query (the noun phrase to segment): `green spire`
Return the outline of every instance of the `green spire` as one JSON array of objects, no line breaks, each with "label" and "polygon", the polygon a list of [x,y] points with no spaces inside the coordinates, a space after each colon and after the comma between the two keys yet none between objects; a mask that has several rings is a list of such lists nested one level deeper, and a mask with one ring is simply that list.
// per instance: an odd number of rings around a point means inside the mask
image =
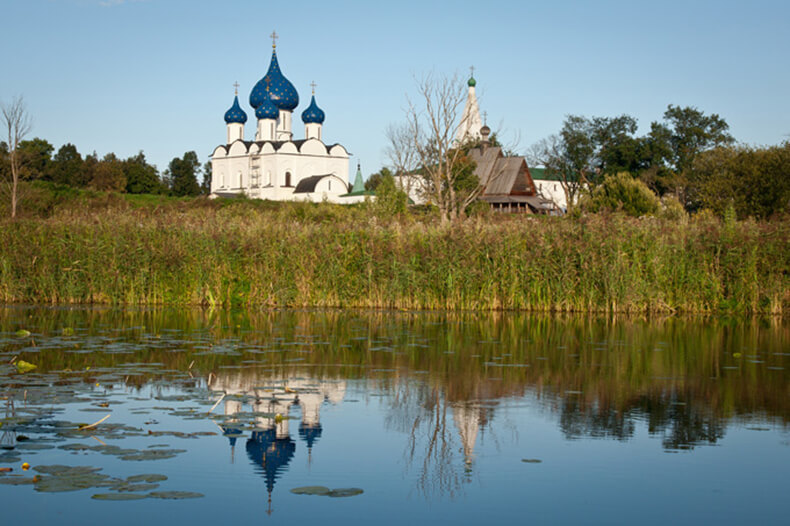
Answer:
[{"label": "green spire", "polygon": [[361,171],[360,164],[358,163],[357,171],[352,189],[352,193],[359,192],[363,192],[365,189]]}]

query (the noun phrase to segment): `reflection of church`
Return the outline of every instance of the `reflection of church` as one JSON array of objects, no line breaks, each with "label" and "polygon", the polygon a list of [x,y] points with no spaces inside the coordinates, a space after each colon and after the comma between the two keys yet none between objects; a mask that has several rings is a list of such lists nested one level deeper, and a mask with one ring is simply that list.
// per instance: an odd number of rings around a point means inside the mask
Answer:
[{"label": "reflection of church", "polygon": [[[208,385],[213,391],[221,391],[232,398],[224,400],[224,413],[227,418],[220,427],[229,440],[233,452],[238,437],[243,436],[240,423],[234,416],[243,413],[244,401],[235,398],[248,398],[254,417],[255,428],[246,442],[246,451],[256,470],[265,477],[270,509],[271,497],[276,482],[287,471],[289,463],[295,455],[297,443],[291,436],[289,427],[291,411],[299,407],[301,414],[298,435],[308,448],[308,462],[312,460],[312,449],[322,433],[320,418],[321,406],[325,403],[337,404],[343,401],[346,388],[345,381],[328,382],[310,379],[291,379],[220,374]],[[263,380],[268,387],[262,387]]]}]

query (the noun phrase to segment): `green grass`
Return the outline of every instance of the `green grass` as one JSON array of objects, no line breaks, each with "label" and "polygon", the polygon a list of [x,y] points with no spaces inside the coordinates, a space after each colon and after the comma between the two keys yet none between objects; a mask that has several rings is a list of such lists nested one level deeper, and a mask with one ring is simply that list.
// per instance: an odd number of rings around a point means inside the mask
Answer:
[{"label": "green grass", "polygon": [[580,312],[788,314],[790,306],[790,221],[723,223],[709,216],[683,223],[654,218],[631,219],[615,215],[591,215],[580,218],[518,217],[474,217],[445,229],[429,211],[398,218],[379,218],[366,206],[195,199],[77,192],[56,198],[40,213],[13,222],[0,219],[0,303],[72,303],[345,307],[466,310],[519,310]]}]

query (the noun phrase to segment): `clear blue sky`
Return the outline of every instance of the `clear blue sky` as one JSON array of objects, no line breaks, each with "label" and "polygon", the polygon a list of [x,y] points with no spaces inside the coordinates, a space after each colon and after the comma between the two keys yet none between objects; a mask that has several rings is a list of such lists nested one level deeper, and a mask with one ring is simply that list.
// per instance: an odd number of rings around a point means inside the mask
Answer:
[{"label": "clear blue sky", "polygon": [[625,113],[638,118],[641,133],[671,105],[694,106],[726,118],[736,139],[747,144],[773,145],[790,139],[790,4],[787,0],[541,1],[335,1],[265,2],[261,0],[0,0],[2,55],[0,100],[23,94],[35,124],[31,136],[44,137],[57,147],[71,141],[81,153],[132,155],[142,150],[162,171],[173,157],[195,149],[202,162],[225,137],[224,113],[232,103],[234,81],[241,83],[240,98],[248,115],[247,139],[253,135],[254,115],[246,100],[255,82],[265,74],[270,60],[272,29],[279,33],[278,52],[281,68],[301,94],[294,121],[297,139],[304,134],[299,116],[309,102],[311,80],[317,82],[317,103],[326,113],[324,141],[343,143],[362,164],[365,177],[386,163],[386,125],[403,120],[406,92],[414,92],[415,77],[431,71],[468,76],[468,67],[474,64],[481,109],[487,111],[489,125],[522,150],[560,128],[565,115],[613,116]]}]

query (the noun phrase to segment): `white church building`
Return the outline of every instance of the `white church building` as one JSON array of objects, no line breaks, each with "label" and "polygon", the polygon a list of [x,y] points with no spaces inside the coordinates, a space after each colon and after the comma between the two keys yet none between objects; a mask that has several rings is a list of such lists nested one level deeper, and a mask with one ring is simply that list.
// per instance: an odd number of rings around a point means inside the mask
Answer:
[{"label": "white church building", "polygon": [[324,111],[317,106],[315,95],[315,83],[310,104],[300,115],[304,126],[304,139],[294,139],[293,113],[299,103],[299,94],[293,85],[281,72],[276,53],[276,33],[272,33],[273,51],[268,71],[252,89],[249,98],[257,122],[253,140],[245,140],[245,125],[248,118],[238,101],[238,84],[232,106],[225,114],[226,130],[226,143],[216,147],[211,156],[212,170],[211,197],[230,197],[244,195],[251,198],[278,200],[324,201],[346,203],[361,201],[365,198],[357,193],[349,196],[349,152],[340,144],[326,144],[323,140]]}]

